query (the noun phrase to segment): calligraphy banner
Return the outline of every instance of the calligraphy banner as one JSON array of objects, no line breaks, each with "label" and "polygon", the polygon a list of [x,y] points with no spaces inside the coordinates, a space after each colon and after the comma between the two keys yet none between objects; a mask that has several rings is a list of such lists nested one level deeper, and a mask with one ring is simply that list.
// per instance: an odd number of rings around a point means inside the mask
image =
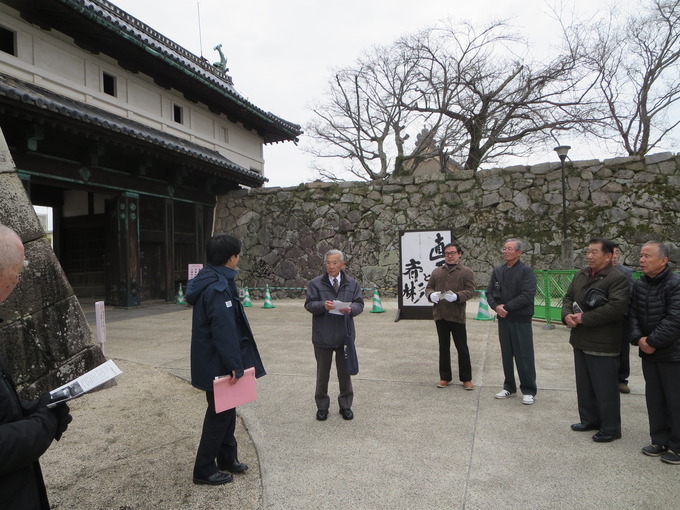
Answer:
[{"label": "calligraphy banner", "polygon": [[402,319],[432,319],[432,304],[425,295],[425,290],[431,274],[434,269],[444,263],[444,246],[456,239],[452,231],[447,229],[439,230],[418,230],[400,231],[400,267],[398,301],[399,309],[395,321]]}]

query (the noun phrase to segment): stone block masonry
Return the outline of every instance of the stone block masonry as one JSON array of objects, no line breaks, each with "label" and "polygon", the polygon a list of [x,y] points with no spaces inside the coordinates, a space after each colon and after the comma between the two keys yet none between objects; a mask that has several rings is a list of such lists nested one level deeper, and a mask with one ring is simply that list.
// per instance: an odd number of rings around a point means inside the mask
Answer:
[{"label": "stone block masonry", "polygon": [[[465,251],[462,261],[476,271],[478,288],[485,287],[493,267],[503,262],[500,249],[505,239],[516,236],[526,242],[524,260],[537,270],[577,268],[583,263],[582,251],[589,238],[595,236],[607,237],[621,243],[625,264],[636,268],[638,250],[642,243],[653,238],[676,243],[680,237],[680,157],[670,152],[647,156],[570,162],[566,166],[566,192],[568,215],[568,235],[574,248],[562,259],[562,184],[560,162],[477,171],[461,171],[439,174],[392,178],[383,181],[334,183],[314,182],[288,188],[267,188],[234,191],[220,197],[216,207],[215,232],[231,232],[243,240],[244,247],[239,284],[250,287],[305,287],[308,281],[323,271],[323,254],[332,247],[342,250],[347,255],[347,271],[366,287],[378,286],[387,297],[396,295],[399,272],[399,230],[450,228]],[[302,297],[302,290],[273,291],[274,296]]]}]

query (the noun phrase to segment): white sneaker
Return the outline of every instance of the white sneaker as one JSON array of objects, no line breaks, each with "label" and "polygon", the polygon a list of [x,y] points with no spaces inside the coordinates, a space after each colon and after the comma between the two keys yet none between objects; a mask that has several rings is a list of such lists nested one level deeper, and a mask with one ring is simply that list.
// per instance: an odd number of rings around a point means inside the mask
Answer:
[{"label": "white sneaker", "polygon": [[535,400],[535,397],[532,395],[524,395],[522,401],[523,404],[529,405],[534,404]]},{"label": "white sneaker", "polygon": [[512,393],[504,389],[494,395],[496,399],[503,399],[516,396],[516,393]]}]

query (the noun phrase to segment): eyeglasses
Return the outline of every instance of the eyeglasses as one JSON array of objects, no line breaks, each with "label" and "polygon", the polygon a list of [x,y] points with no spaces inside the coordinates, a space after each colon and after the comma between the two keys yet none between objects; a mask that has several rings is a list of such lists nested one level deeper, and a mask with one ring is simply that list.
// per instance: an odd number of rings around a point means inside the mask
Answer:
[{"label": "eyeglasses", "polygon": [[454,255],[459,253],[456,251],[447,251],[445,252],[444,253],[445,256],[449,256]]}]

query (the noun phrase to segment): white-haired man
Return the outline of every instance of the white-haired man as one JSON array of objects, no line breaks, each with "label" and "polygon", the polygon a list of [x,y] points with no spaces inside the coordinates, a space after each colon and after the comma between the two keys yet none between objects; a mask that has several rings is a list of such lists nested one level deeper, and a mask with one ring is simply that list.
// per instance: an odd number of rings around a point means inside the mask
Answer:
[{"label": "white-haired man", "polygon": [[[31,403],[20,399],[7,369],[4,358],[0,355],[0,505],[6,510],[39,509],[49,509],[46,490],[38,460],[51,444],[54,439],[59,439],[71,420],[68,405],[61,404],[52,409],[45,407],[49,401],[48,394]],[[0,303],[4,302],[18,284],[20,273],[24,267],[24,247],[20,238],[12,229],[0,224]]]},{"label": "white-haired man", "polygon": [[[344,254],[338,250],[329,250],[324,257],[326,272],[310,281],[307,289],[305,307],[312,315],[312,338],[317,366],[315,398],[317,407],[316,420],[323,421],[327,419],[330,400],[328,393],[328,386],[333,355],[334,352],[340,392],[338,399],[340,413],[345,420],[353,420],[353,412],[351,408],[353,400],[353,389],[345,358],[344,346],[348,335],[354,338],[356,334],[353,317],[363,312],[364,303],[360,284],[344,272],[345,263]],[[336,310],[336,302],[349,303],[346,307]]]},{"label": "white-haired man", "polygon": [[672,271],[668,264],[670,255],[668,247],[659,241],[650,241],[641,246],[639,262],[643,275],[634,285],[629,311],[631,342],[638,346],[646,385],[645,392],[650,430],[651,444],[642,448],[642,453],[649,456],[659,456],[663,462],[670,464],[680,464],[680,383],[680,276]]}]

